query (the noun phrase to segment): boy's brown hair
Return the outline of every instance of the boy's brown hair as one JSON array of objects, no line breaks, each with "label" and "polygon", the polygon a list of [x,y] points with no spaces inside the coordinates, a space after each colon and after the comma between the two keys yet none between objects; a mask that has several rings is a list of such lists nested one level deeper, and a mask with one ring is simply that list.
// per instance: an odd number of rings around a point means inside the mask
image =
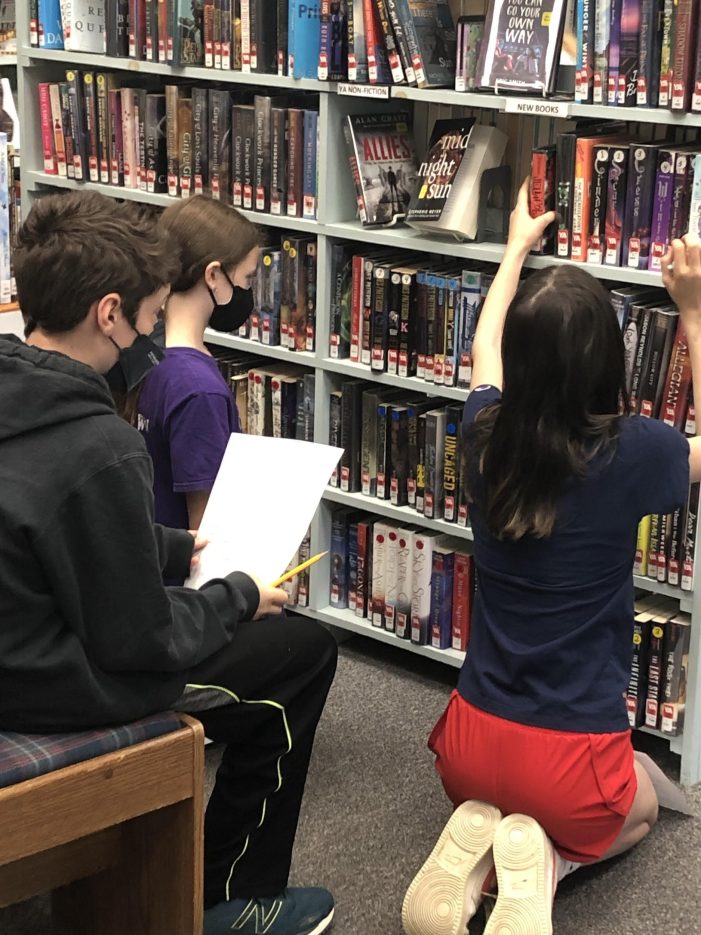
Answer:
[{"label": "boy's brown hair", "polygon": [[53,334],[71,331],[85,319],[91,306],[111,292],[120,294],[124,316],[133,324],[141,301],[175,279],[179,272],[177,253],[172,247],[167,233],[160,229],[154,215],[133,202],[120,202],[95,192],[84,191],[44,196],[36,202],[18,233],[18,245],[14,251],[15,271],[19,303],[25,320],[25,331],[28,336],[36,327]]}]

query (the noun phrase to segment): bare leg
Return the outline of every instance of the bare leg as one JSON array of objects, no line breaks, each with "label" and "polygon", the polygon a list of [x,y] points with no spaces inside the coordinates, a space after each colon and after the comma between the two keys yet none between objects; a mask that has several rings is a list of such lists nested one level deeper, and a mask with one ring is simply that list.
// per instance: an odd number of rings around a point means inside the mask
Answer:
[{"label": "bare leg", "polygon": [[657,796],[650,779],[644,767],[638,761],[634,763],[638,786],[632,808],[626,819],[619,836],[600,860],[605,860],[623,853],[637,844],[645,837],[657,820],[658,814],[658,803]]}]

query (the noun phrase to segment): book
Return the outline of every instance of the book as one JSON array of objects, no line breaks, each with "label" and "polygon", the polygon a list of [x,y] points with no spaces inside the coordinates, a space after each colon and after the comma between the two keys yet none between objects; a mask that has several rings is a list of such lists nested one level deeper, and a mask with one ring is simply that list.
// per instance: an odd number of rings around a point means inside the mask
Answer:
[{"label": "book", "polygon": [[599,0],[595,3],[594,26],[594,63],[592,99],[594,104],[603,104],[608,102],[608,67],[610,39],[612,0]]},{"label": "book", "polygon": [[[553,144],[534,149],[531,159],[531,165],[529,199],[529,210],[531,217],[537,217],[555,208],[555,194],[556,148]],[[530,252],[537,254],[551,254],[554,249],[555,224],[549,226]]]},{"label": "book", "polygon": [[416,161],[407,112],[381,114],[357,114],[348,116],[347,121],[357,162],[360,190],[355,192],[365,207],[365,218],[363,222],[369,226],[393,224],[405,217],[416,179]]},{"label": "book", "polygon": [[639,64],[639,37],[641,22],[641,10],[642,0],[622,0],[620,18],[620,48],[618,77],[616,89],[616,103],[620,106],[636,106]]},{"label": "book", "polygon": [[412,589],[410,637],[412,642],[419,645],[427,645],[430,640],[430,622],[432,582],[433,550],[446,544],[448,538],[422,530],[418,530],[414,536],[412,563]]},{"label": "book", "polygon": [[594,64],[594,17],[595,3],[591,0],[577,0],[576,10],[577,34],[577,55],[575,81],[575,100],[580,103],[590,103],[592,99]]},{"label": "book", "polygon": [[638,72],[636,88],[636,106],[652,107],[657,104],[659,89],[661,44],[658,34],[663,6],[662,0],[641,0],[640,9],[639,55]]},{"label": "book", "polygon": [[401,22],[406,25],[408,46],[412,55],[412,64],[417,84],[421,88],[449,87],[454,83],[456,39],[455,28],[448,0],[406,0],[404,5],[400,4],[398,12]]},{"label": "book", "polygon": [[603,260],[605,265],[620,266],[623,232],[625,216],[625,202],[627,194],[627,180],[629,147],[625,145],[611,146],[607,186],[606,208],[604,229]]},{"label": "book", "polygon": [[433,548],[432,559],[431,588],[430,623],[430,644],[433,648],[445,649],[451,646],[452,638],[453,596],[453,584],[455,557],[454,549],[449,546],[437,546]]},{"label": "book", "polygon": [[669,105],[672,111],[688,111],[690,107],[694,72],[694,65],[696,22],[698,18],[697,4],[692,0],[676,0],[674,7],[673,33],[674,39],[671,56],[670,69],[671,76]]},{"label": "book", "polygon": [[611,150],[612,146],[605,144],[594,146],[592,153],[592,174],[590,204],[590,211],[588,225],[588,243],[586,255],[587,262],[601,264],[603,260],[605,237],[605,228],[608,188],[608,180]]},{"label": "book", "polygon": [[[452,180],[446,183],[435,182],[449,185],[448,189],[443,188],[432,190],[423,183],[416,197],[416,205],[412,199],[407,214],[407,223],[415,229],[448,233],[458,238],[475,239],[478,233],[478,217],[480,182],[483,171],[500,165],[506,148],[507,136],[494,127],[474,123],[467,138],[462,133],[456,145],[464,151],[453,174],[448,165],[448,174]],[[420,195],[425,190],[424,197],[434,195],[437,203],[429,209],[429,217],[424,219]],[[445,199],[438,218],[433,220],[441,198]],[[454,154],[445,157],[449,164],[454,161]],[[449,137],[445,145],[452,146]],[[425,171],[430,171],[428,163]]]},{"label": "book", "polygon": [[621,250],[622,265],[636,269],[646,269],[649,261],[650,241],[650,225],[652,214],[655,189],[657,160],[659,149],[657,144],[636,144],[630,145],[628,160],[628,177]]},{"label": "book", "polygon": [[390,527],[388,529],[385,552],[385,587],[383,616],[384,620],[384,628],[389,632],[394,632],[396,624],[396,612],[399,578],[398,556],[399,546],[399,535],[396,528]]},{"label": "book", "polygon": [[349,82],[367,83],[369,79],[363,10],[363,0],[348,0],[347,13],[347,66],[348,78]]},{"label": "book", "polygon": [[395,583],[396,601],[394,610],[395,632],[397,636],[403,639],[410,639],[411,633],[411,606],[413,587],[413,556],[415,531],[409,527],[400,527],[397,531],[398,536],[396,560],[396,579]]},{"label": "book", "polygon": [[386,565],[387,541],[390,528],[387,523],[378,521],[373,524],[373,550],[371,592],[371,611],[368,615],[373,626],[382,628],[384,624],[385,594],[386,580]]},{"label": "book", "polygon": [[87,52],[104,55],[106,51],[106,39],[105,6],[101,3],[96,3],[92,0],[71,0],[67,10],[67,17],[62,22],[64,37],[64,46],[67,51]]},{"label": "book", "polygon": [[647,691],[648,667],[647,663],[654,610],[659,600],[656,596],[651,596],[636,602],[633,633],[633,649],[630,678],[626,694],[626,706],[629,723],[632,728],[640,727],[644,722],[644,708]]},{"label": "book", "polygon": [[553,91],[561,47],[566,3],[562,0],[540,0],[535,4],[519,1],[511,3],[506,0],[489,0],[484,37],[480,50],[477,84],[485,88],[543,92]]},{"label": "book", "polygon": [[472,556],[462,551],[456,551],[455,555],[453,589],[453,607],[451,648],[465,653],[468,647],[474,588],[474,561]]},{"label": "book", "polygon": [[679,611],[666,625],[664,652],[664,687],[662,695],[660,713],[660,728],[663,733],[672,736],[677,736],[682,733],[687,692],[691,622],[691,614]]},{"label": "book", "polygon": [[651,218],[650,251],[647,269],[657,272],[661,271],[661,260],[667,250],[672,212],[672,202],[674,179],[675,151],[667,148],[662,148],[658,152],[654,199]]}]

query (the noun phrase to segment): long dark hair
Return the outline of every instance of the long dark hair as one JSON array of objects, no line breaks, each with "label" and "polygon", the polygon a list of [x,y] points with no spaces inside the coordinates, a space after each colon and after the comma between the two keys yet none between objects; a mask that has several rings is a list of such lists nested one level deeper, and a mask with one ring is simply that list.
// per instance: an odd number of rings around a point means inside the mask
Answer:
[{"label": "long dark hair", "polygon": [[498,538],[516,540],[528,534],[541,538],[551,535],[556,521],[556,503],[569,479],[583,476],[593,455],[615,444],[620,416],[628,411],[623,339],[607,290],[587,272],[573,265],[546,269],[532,274],[519,289],[508,310],[502,339],[503,391],[501,402],[484,408],[466,434],[463,473],[469,496],[473,498],[477,475],[481,474],[481,508],[487,528]]}]

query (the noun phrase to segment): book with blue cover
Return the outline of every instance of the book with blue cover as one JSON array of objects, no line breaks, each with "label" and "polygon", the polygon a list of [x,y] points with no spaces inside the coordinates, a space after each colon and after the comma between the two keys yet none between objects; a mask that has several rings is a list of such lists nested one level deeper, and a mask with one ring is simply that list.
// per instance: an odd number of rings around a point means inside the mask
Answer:
[{"label": "book with blue cover", "polygon": [[60,4],[60,0],[39,0],[38,11],[38,26],[39,48],[64,50],[64,39]]},{"label": "book with blue cover", "polygon": [[318,3],[304,3],[299,0],[290,0],[289,11],[289,37],[290,52],[293,67],[289,71],[296,78],[317,78],[321,32],[320,25],[320,8]]}]

